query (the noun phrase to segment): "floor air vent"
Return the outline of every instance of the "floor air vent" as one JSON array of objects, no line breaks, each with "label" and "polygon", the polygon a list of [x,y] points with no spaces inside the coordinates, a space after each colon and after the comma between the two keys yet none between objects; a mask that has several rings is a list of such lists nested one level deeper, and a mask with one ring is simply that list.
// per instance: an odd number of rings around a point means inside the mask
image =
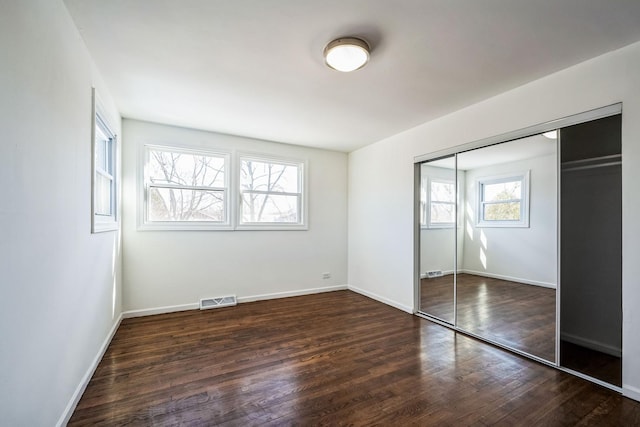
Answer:
[{"label": "floor air vent", "polygon": [[231,295],[233,296],[228,296],[212,298],[200,299],[200,309],[202,310],[207,309],[224,307],[229,306],[233,306],[237,305],[237,300],[235,295]]},{"label": "floor air vent", "polygon": [[427,278],[432,278],[441,277],[443,276],[443,272],[440,270],[434,270],[432,271],[428,271],[425,276]]}]

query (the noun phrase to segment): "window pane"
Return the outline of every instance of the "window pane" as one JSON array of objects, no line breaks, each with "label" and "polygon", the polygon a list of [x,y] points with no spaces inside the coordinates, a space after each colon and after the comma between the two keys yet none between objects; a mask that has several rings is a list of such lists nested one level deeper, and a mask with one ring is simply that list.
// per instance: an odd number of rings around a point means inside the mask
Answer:
[{"label": "window pane", "polygon": [[299,171],[299,167],[295,165],[289,165],[251,160],[241,160],[241,190],[247,190],[277,192],[298,193],[300,192],[298,175]]},{"label": "window pane", "polygon": [[454,184],[434,181],[431,181],[431,200],[438,202],[448,202],[452,203],[455,201],[455,197]]},{"label": "window pane", "polygon": [[242,212],[242,222],[247,223],[265,222],[268,223],[300,223],[299,219],[298,204],[299,196],[278,195],[270,194],[270,195],[250,193],[243,193],[242,197],[243,201]]},{"label": "window pane", "polygon": [[500,183],[486,184],[483,185],[484,196],[483,198],[485,202],[491,202],[493,201],[521,199],[522,191],[522,183],[521,179],[516,181],[512,181]]},{"label": "window pane", "polygon": [[430,218],[430,224],[449,224],[455,222],[455,205],[447,203],[431,203]]},{"label": "window pane", "polygon": [[104,215],[108,216],[112,213],[111,209],[112,191],[112,180],[98,173],[95,176],[95,187],[94,191],[95,215]]},{"label": "window pane", "polygon": [[504,203],[484,204],[483,220],[487,221],[519,221],[521,218],[521,202],[511,202],[509,203]]},{"label": "window pane", "polygon": [[225,219],[224,204],[224,191],[206,191],[182,189],[174,189],[150,187],[148,195],[149,199],[148,204],[148,216],[149,221],[202,221],[223,222]]},{"label": "window pane", "polygon": [[224,157],[199,155],[155,150],[149,150],[149,163],[147,171],[151,183],[162,184],[167,183],[188,186],[213,187],[224,187],[225,183]]},{"label": "window pane", "polygon": [[96,130],[95,153],[95,165],[96,169],[101,170],[107,172],[111,172],[109,166],[108,151],[109,145],[109,138],[105,136],[103,132],[99,128]]}]

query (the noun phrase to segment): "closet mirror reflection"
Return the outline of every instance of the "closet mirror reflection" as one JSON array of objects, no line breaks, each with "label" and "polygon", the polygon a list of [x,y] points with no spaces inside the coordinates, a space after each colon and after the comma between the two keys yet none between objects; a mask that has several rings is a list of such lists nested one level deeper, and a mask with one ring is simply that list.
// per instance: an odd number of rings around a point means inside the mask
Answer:
[{"label": "closet mirror reflection", "polygon": [[457,207],[463,218],[461,244],[463,248],[457,276],[457,326],[461,329],[489,340],[552,362],[556,360],[556,296],[557,264],[557,132],[549,132],[461,153],[457,155],[458,173],[464,185],[464,196]]},{"label": "closet mirror reflection", "polygon": [[455,329],[554,365],[611,387],[622,386],[622,104],[608,106],[456,147],[448,151],[416,157],[416,210],[420,208],[416,230],[416,281],[418,314],[437,320]]},{"label": "closet mirror reflection", "polygon": [[454,301],[455,295],[455,282],[454,269],[456,244],[456,188],[455,155],[444,158],[422,163],[420,170],[420,244],[421,266],[420,289],[420,310],[442,321],[453,324],[455,315]]},{"label": "closet mirror reflection", "polygon": [[468,151],[422,163],[420,167],[421,204],[420,250],[420,311],[483,338],[552,362],[556,359],[557,209],[557,131],[542,134]]}]

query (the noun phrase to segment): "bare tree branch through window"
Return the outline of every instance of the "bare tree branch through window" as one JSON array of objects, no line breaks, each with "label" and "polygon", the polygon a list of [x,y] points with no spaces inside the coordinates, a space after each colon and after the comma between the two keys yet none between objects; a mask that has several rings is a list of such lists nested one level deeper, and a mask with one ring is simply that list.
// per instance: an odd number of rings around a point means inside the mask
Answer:
[{"label": "bare tree branch through window", "polygon": [[148,215],[150,221],[207,221],[220,222],[225,221],[226,190],[225,185],[225,157],[158,150],[149,150],[149,156],[148,179],[149,183],[148,202]]},{"label": "bare tree branch through window", "polygon": [[298,164],[290,164],[266,161],[257,159],[243,158],[241,162],[241,179],[240,186],[242,202],[241,223],[299,223],[301,216],[301,180],[302,166]]}]

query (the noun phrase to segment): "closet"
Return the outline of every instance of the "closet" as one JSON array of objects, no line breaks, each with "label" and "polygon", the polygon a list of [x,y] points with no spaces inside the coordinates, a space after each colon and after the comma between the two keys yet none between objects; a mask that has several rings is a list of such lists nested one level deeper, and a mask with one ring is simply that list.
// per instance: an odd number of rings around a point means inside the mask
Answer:
[{"label": "closet", "polygon": [[416,314],[456,330],[618,390],[622,383],[622,280],[621,105],[617,104],[415,158],[415,260]]},{"label": "closet", "polygon": [[561,203],[560,215],[561,221],[560,250],[561,277],[560,312],[560,365],[617,386],[622,386],[621,358],[622,352],[622,219],[621,168],[621,114],[563,128],[560,135],[561,171],[560,177]]}]

